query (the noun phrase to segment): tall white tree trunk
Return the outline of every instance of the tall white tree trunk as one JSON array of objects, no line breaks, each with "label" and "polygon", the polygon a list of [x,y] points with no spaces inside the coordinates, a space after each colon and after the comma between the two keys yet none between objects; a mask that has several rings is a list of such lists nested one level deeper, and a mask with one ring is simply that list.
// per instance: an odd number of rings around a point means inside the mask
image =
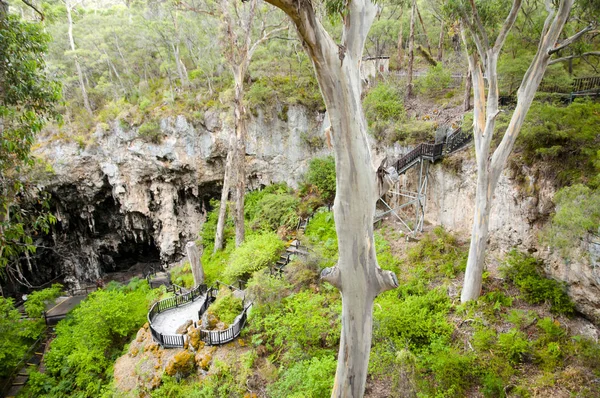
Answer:
[{"label": "tall white tree trunk", "polygon": [[[87,92],[84,81],[83,75],[79,61],[78,56],[74,53],[74,60],[79,83],[85,108],[89,115],[93,117],[93,112],[90,104]],[[75,52],[75,46],[73,34],[73,30],[72,9],[74,6],[70,4],[69,0],[65,0],[68,22],[68,35],[70,47],[71,51]]]},{"label": "tall white tree trunk", "polygon": [[246,187],[245,162],[246,146],[245,147],[246,133],[246,120],[245,111],[243,103],[243,93],[244,87],[243,80],[246,70],[244,65],[235,72],[235,93],[234,106],[235,128],[235,143],[236,193],[235,204],[236,202],[235,215],[236,247],[240,246],[244,242],[245,236],[244,202]]},{"label": "tall white tree trunk", "polygon": [[221,197],[219,208],[219,214],[217,223],[213,253],[223,249],[224,245],[224,232],[226,220],[227,204],[230,192],[230,187],[232,178],[235,146],[235,137],[232,133],[230,137],[229,146],[226,158]]},{"label": "tall white tree trunk", "polygon": [[[474,138],[477,162],[477,184],[475,210],[469,254],[461,298],[462,302],[477,299],[481,292],[486,247],[489,236],[489,220],[493,196],[500,175],[512,150],[525,118],[553,53],[571,43],[581,36],[581,32],[558,44],[559,36],[565,24],[574,0],[561,0],[557,11],[553,9],[549,1],[545,4],[548,12],[537,51],[524,77],[517,94],[517,104],[499,145],[492,153],[491,146],[498,109],[498,95],[497,65],[499,54],[506,38],[515,21],[521,5],[521,0],[514,0],[512,8],[493,45],[489,44],[487,35],[481,24],[474,3],[470,19],[464,12],[462,21],[468,29],[476,49],[468,58],[474,93]],[[488,83],[487,104],[482,68],[485,68]],[[463,30],[463,41],[468,44]]]},{"label": "tall white tree trunk", "polygon": [[195,287],[204,283],[204,272],[201,261],[201,255],[202,255],[195,242],[188,242],[186,245],[186,251],[188,259],[192,273],[194,281],[194,287]]},{"label": "tall white tree trunk", "polygon": [[342,42],[339,46],[331,38],[318,19],[311,3],[297,0],[266,0],[289,15],[304,42],[306,50],[313,63],[329,115],[331,126],[330,134],[333,145],[336,163],[336,195],[333,209],[339,246],[339,259],[336,267],[324,269],[321,276],[340,290],[342,297],[342,329],[336,374],[332,397],[362,397],[365,387],[372,335],[372,311],[374,298],[382,292],[398,286],[396,276],[388,271],[382,271],[377,263],[373,233],[373,218],[377,197],[376,168],[372,163],[366,123],[361,103],[361,83],[359,69],[366,37],[376,14],[376,8],[369,0],[354,0],[348,4],[348,12],[344,19]]}]

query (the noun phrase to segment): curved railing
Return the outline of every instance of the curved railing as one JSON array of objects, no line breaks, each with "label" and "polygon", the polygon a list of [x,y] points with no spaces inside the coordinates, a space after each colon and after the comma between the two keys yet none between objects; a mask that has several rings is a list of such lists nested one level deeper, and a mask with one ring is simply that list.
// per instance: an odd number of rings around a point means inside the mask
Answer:
[{"label": "curved railing", "polygon": [[[200,285],[186,293],[159,301],[153,305],[147,315],[149,326],[153,339],[158,343],[165,348],[180,348],[185,346],[188,336],[181,334],[164,334],[156,330],[152,325],[155,316],[160,313],[194,301],[200,298],[202,303],[198,312],[198,320],[200,320],[212,302],[214,302],[218,293],[218,288],[212,287],[207,289],[206,285]],[[231,326],[224,330],[219,330],[213,331],[200,329],[200,338],[206,345],[219,345],[227,343],[238,337],[247,320],[247,312],[253,303],[244,306],[243,310],[236,318]],[[218,281],[215,283],[226,285],[231,289],[240,290],[232,286]],[[198,327],[196,323],[193,324]]]},{"label": "curved railing", "polygon": [[177,308],[184,304],[190,303],[204,296],[207,290],[207,286],[203,284],[196,287],[187,293],[177,294],[173,297],[167,298],[159,301],[153,304],[148,313],[147,316],[150,331],[154,340],[166,348],[184,347],[185,343],[184,335],[177,334],[173,335],[164,334],[158,331],[152,326],[152,322],[157,314],[172,309]]}]

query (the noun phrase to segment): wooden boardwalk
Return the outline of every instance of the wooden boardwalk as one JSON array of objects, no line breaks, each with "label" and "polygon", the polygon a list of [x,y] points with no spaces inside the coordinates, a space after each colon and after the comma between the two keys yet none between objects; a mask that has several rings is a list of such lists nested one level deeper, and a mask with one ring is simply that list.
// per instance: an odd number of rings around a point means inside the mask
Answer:
[{"label": "wooden boardwalk", "polygon": [[58,301],[49,309],[45,313],[46,325],[51,326],[56,325],[60,320],[64,319],[69,312],[76,306],[84,300],[88,296],[84,295],[77,295],[75,296],[63,297],[63,300]]}]

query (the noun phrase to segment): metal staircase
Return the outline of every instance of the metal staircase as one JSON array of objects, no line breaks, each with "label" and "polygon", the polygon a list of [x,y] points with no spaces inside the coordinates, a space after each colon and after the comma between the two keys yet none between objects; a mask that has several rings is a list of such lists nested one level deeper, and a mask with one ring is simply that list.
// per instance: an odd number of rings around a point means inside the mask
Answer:
[{"label": "metal staircase", "polygon": [[[413,236],[422,230],[424,220],[427,190],[429,165],[463,148],[472,138],[472,131],[465,131],[460,127],[446,136],[445,141],[438,143],[422,143],[418,145],[411,151],[393,163],[392,166],[398,175],[404,174],[414,167],[419,166],[417,190],[413,191],[401,189],[397,181],[388,192],[388,196],[396,197],[396,202],[404,201],[394,206],[382,197],[380,199],[382,210],[375,213],[374,222],[381,221],[387,214],[393,214]],[[414,218],[405,211],[414,206]]]}]

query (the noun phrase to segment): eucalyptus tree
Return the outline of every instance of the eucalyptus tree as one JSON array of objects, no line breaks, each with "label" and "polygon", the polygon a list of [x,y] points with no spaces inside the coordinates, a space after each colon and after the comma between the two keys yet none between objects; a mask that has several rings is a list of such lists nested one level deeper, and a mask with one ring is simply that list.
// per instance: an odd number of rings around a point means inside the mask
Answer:
[{"label": "eucalyptus tree", "polygon": [[74,11],[82,2],[82,0],[72,1],[74,0],[63,0],[66,9],[68,24],[68,34],[70,49],[72,51],[80,88],[84,105],[84,106],[90,117],[93,116],[93,112],[90,103],[81,67],[78,56],[75,51],[76,49],[73,32],[73,17],[72,15]]},{"label": "eucalyptus tree", "polygon": [[369,0],[355,0],[345,3],[332,1],[324,3],[330,16],[341,18],[342,33],[340,42],[336,42],[324,27],[314,3],[300,0],[266,0],[271,4],[284,11],[296,27],[305,49],[312,61],[329,116],[331,124],[330,135],[336,160],[336,195],[333,208],[339,245],[339,258],[337,266],[323,270],[321,277],[339,289],[342,295],[342,328],[336,375],[332,397],[360,397],[364,394],[372,335],[372,313],[374,300],[377,295],[398,286],[397,277],[391,272],[382,270],[377,264],[373,232],[373,217],[377,198],[376,167],[372,161],[366,123],[361,102],[361,79],[359,67],[362,59],[366,38],[377,13],[377,7]]},{"label": "eucalyptus tree", "polygon": [[479,2],[458,0],[449,5],[459,15],[462,25],[462,37],[467,49],[469,68],[472,74],[472,84],[474,92],[474,113],[473,117],[477,172],[475,207],[468,260],[464,284],[461,295],[462,302],[476,299],[480,296],[486,247],[489,236],[489,219],[493,196],[501,173],[505,166],[532,101],[553,54],[563,49],[592,28],[589,26],[574,35],[563,40],[558,39],[568,19],[574,0],[562,0],[556,5],[550,1],[546,1],[547,14],[542,30],[536,53],[531,62],[517,92],[517,103],[508,126],[502,136],[500,143],[494,151],[491,147],[496,119],[500,112],[498,102],[499,97],[497,67],[500,52],[521,8],[522,0],[513,0],[511,9],[501,25],[498,20],[499,10],[503,9],[504,2]]},{"label": "eucalyptus tree", "polygon": [[228,199],[233,186],[235,193],[235,226],[236,246],[241,245],[245,238],[244,202],[246,187],[245,163],[247,124],[247,115],[244,100],[244,82],[252,57],[259,46],[278,33],[288,29],[278,17],[269,10],[264,8],[259,0],[251,0],[244,2],[221,0],[202,0],[198,2],[178,2],[179,6],[190,11],[211,16],[219,15],[220,21],[220,28],[219,39],[221,43],[221,49],[227,64],[233,76],[234,84],[233,112],[234,128],[229,138],[229,145],[226,159],[220,205],[215,237],[214,252],[223,249],[224,230]]}]

